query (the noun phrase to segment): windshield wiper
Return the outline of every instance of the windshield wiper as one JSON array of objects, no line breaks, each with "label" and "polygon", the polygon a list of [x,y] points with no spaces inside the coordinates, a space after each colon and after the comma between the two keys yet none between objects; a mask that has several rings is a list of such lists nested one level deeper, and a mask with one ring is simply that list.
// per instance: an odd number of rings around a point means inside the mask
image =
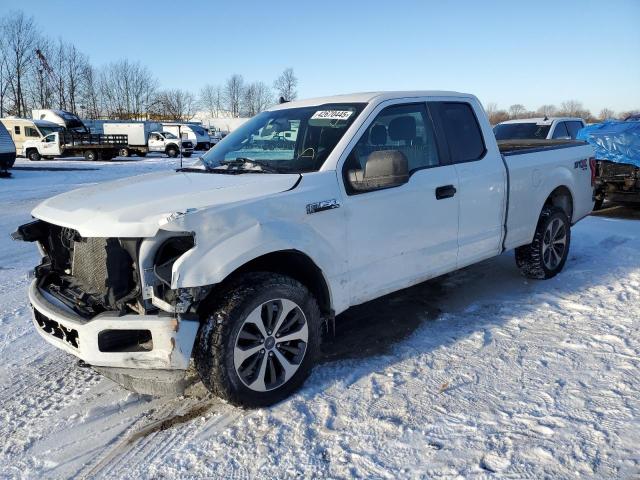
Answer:
[{"label": "windshield wiper", "polygon": [[[220,162],[220,165],[227,165],[234,168],[235,170],[239,170],[248,172],[267,173],[280,173],[278,169],[264,162],[259,161],[244,157],[238,157],[234,160]],[[261,168],[263,170],[245,169],[240,167],[246,164],[254,165]]]}]

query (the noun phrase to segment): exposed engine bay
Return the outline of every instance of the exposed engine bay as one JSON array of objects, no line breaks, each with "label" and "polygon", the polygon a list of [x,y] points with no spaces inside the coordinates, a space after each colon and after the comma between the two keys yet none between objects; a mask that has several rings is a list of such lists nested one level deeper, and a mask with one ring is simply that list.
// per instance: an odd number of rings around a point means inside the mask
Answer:
[{"label": "exposed engine bay", "polygon": [[[39,288],[49,293],[84,318],[91,318],[105,311],[116,311],[123,314],[133,312],[144,314],[157,309],[158,305],[153,303],[167,304],[166,310],[178,300],[178,292],[171,289],[172,264],[183,254],[195,245],[193,236],[187,235],[168,238],[155,249],[152,277],[147,276],[144,283],[139,259],[141,239],[125,238],[82,237],[76,230],[38,220],[21,226],[14,235],[15,239],[38,243],[43,255],[42,261],[34,270]],[[153,289],[151,294],[143,295],[143,288],[145,283]],[[160,302],[152,302],[156,296]]]}]

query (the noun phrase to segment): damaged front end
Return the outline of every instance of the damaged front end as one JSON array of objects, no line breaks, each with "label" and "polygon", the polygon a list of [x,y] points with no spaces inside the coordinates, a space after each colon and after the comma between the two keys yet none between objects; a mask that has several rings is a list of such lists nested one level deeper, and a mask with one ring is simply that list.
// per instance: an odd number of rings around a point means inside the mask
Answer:
[{"label": "damaged front end", "polygon": [[[82,237],[76,230],[37,220],[21,226],[13,235],[13,239],[37,243],[43,259],[34,270],[34,277],[29,294],[34,313],[34,323],[45,340],[75,355],[107,376],[140,393],[158,393],[152,385],[136,379],[156,377],[162,385],[161,393],[179,393],[182,383],[173,380],[182,378],[189,364],[193,345],[199,324],[196,310],[198,303],[209,291],[205,288],[171,289],[172,268],[176,260],[195,245],[194,236],[189,233],[162,232],[153,239]],[[167,388],[167,378],[177,385],[175,389]],[[150,377],[148,370],[155,370]]]}]

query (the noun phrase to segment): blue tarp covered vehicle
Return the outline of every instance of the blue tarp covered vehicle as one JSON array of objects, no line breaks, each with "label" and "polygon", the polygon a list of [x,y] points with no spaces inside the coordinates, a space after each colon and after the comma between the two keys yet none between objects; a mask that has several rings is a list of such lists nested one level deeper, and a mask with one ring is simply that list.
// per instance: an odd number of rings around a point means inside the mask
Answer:
[{"label": "blue tarp covered vehicle", "polygon": [[578,132],[577,139],[586,141],[594,148],[596,160],[606,160],[611,162],[629,164],[640,168],[640,121],[632,121],[609,121],[585,127]]},{"label": "blue tarp covered vehicle", "polygon": [[593,147],[598,165],[597,169],[595,198],[597,209],[605,199],[616,202],[640,202],[640,121],[631,118],[626,121],[609,121],[585,127],[578,132],[577,139],[586,141]]}]

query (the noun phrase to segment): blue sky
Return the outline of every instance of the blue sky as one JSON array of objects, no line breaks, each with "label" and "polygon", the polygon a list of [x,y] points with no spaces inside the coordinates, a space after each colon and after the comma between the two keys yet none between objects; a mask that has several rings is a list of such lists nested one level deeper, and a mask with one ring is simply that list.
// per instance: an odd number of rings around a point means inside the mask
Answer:
[{"label": "blue sky", "polygon": [[97,66],[125,57],[145,63],[159,79],[162,87],[197,90],[206,83],[220,84],[232,73],[241,73],[247,81],[262,80],[270,83],[285,67],[293,67],[300,81],[299,97],[384,89],[438,89],[475,93],[483,103],[496,102],[502,109],[519,102],[532,110],[545,103],[559,104],[566,99],[578,99],[595,113],[605,106],[618,111],[640,108],[640,0],[578,1],[569,0],[501,1],[333,1],[232,1],[226,2],[86,0],[78,1],[1,0],[0,16],[16,8],[34,16],[43,33],[75,43]]}]

